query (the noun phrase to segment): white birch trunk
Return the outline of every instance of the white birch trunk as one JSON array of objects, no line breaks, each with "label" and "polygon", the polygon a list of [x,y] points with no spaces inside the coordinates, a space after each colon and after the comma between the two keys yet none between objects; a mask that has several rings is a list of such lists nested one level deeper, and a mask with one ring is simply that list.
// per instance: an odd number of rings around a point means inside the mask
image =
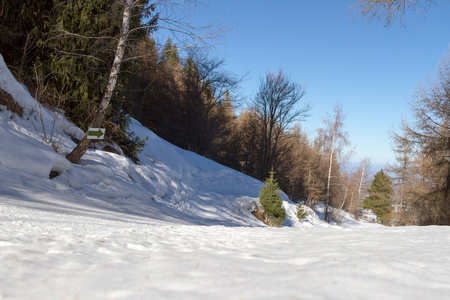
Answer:
[{"label": "white birch trunk", "polygon": [[336,120],[333,128],[332,141],[330,157],[328,174],[327,187],[327,195],[326,204],[325,215],[325,219],[329,224],[329,215],[328,211],[330,195],[330,188],[331,176],[333,157],[334,153],[334,149],[336,130]]},{"label": "white birch trunk", "polygon": [[[121,64],[123,60],[128,35],[131,16],[131,11],[135,2],[132,0],[123,0],[124,9],[121,30],[113,64],[111,69],[107,86],[100,105],[89,127],[97,128],[101,126],[107,109],[111,100],[115,86],[116,86]],[[66,158],[73,163],[77,163],[82,156],[86,151],[91,141],[87,139],[87,131],[84,136],[71,153],[68,154]]]},{"label": "white birch trunk", "polygon": [[350,179],[348,176],[347,180],[344,196],[343,202],[342,203],[340,207],[340,210],[342,210],[345,204],[347,196],[350,183]]},{"label": "white birch trunk", "polygon": [[360,181],[358,191],[358,200],[356,201],[360,201],[361,197],[361,192],[363,181],[364,175],[365,173],[366,163],[364,160],[362,167],[362,169]]}]

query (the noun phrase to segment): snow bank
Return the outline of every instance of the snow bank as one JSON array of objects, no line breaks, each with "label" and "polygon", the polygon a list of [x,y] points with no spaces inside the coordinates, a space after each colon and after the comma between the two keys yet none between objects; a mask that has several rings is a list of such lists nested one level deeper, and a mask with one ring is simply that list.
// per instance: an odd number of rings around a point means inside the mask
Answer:
[{"label": "snow bank", "polygon": [[[64,157],[75,145],[67,134],[80,138],[84,132],[65,119],[60,111],[49,111],[34,100],[24,86],[16,81],[0,56],[0,87],[12,95],[17,102],[25,109],[23,119],[4,109],[0,112],[0,134],[2,142],[0,146],[0,177],[6,178],[0,188],[0,193],[15,198],[21,198],[29,206],[50,210],[57,206],[66,208],[67,212],[84,214],[91,211],[104,215],[119,214],[145,216],[152,219],[187,224],[241,226],[265,226],[251,214],[258,201],[258,194],[263,183],[191,152],[179,148],[158,137],[135,120],[132,120],[131,129],[134,133],[142,138],[147,138],[146,144],[139,156],[140,161],[138,165],[123,156],[92,149],[88,150],[77,165],[70,164]],[[288,214],[284,226],[300,227],[305,225],[296,218],[296,205],[283,193],[284,205]],[[58,171],[61,175],[51,180],[49,178],[50,171]]]},{"label": "snow bank", "polygon": [[30,113],[37,108],[37,104],[33,97],[29,93],[22,84],[15,80],[14,76],[12,75],[10,71],[7,67],[5,63],[2,55],[0,53],[0,88],[7,92],[24,108],[26,112]]},{"label": "snow bank", "polygon": [[39,134],[36,134],[34,128],[29,128],[19,125],[25,125],[23,120],[14,120],[17,122],[11,122],[11,112],[3,112],[0,121],[0,134],[1,138],[0,151],[0,165],[2,168],[9,169],[31,174],[41,178],[48,178],[49,174],[52,169],[61,171],[69,168],[69,163],[65,158],[54,151],[51,145],[44,143]]}]

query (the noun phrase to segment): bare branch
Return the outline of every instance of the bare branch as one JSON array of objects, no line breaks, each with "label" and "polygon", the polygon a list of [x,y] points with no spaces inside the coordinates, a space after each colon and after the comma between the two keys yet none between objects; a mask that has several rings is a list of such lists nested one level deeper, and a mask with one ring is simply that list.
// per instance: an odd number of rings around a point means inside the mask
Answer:
[{"label": "bare branch", "polygon": [[380,21],[387,27],[391,26],[392,24],[397,23],[401,26],[405,24],[405,16],[408,11],[418,11],[423,13],[427,11],[431,5],[435,3],[435,0],[356,0],[356,2],[352,8],[357,17],[364,19],[370,22],[375,20]]}]

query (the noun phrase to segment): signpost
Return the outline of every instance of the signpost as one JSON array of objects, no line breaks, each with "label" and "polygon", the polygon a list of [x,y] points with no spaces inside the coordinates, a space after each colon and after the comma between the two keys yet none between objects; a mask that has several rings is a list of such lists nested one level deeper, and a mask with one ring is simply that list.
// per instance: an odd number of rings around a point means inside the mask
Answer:
[{"label": "signpost", "polygon": [[106,129],[104,128],[89,128],[88,131],[87,139],[103,139],[105,135]]}]

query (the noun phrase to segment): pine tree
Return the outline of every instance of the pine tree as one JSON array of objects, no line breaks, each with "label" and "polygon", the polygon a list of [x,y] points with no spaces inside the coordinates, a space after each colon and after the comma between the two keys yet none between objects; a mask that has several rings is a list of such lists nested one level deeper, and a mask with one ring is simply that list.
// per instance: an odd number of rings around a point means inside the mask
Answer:
[{"label": "pine tree", "polygon": [[365,198],[363,208],[367,209],[371,209],[377,216],[377,222],[380,218],[382,223],[388,222],[387,218],[392,209],[391,201],[393,193],[392,183],[389,177],[382,170],[376,174],[368,191],[369,192],[369,196]]},{"label": "pine tree", "polygon": [[281,192],[279,189],[278,183],[274,177],[273,169],[270,173],[270,177],[266,179],[265,183],[266,185],[262,187],[259,197],[260,203],[264,212],[266,215],[266,223],[277,227],[281,227],[285,218],[285,210],[282,206]]}]

